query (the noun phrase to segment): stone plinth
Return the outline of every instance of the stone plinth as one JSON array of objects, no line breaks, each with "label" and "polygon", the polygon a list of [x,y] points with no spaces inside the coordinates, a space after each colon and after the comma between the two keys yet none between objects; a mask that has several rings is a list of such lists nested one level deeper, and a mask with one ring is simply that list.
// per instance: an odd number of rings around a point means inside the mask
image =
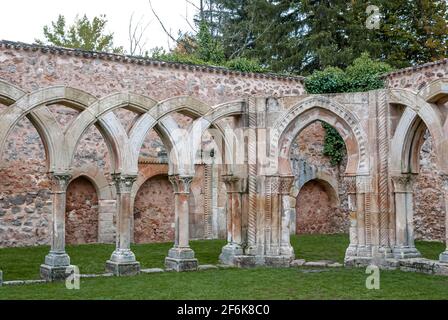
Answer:
[{"label": "stone plinth", "polygon": [[73,273],[74,266],[71,265],[67,266],[53,266],[45,264],[40,265],[40,275],[41,279],[48,281],[64,281],[69,276]]},{"label": "stone plinth", "polygon": [[237,244],[233,244],[229,243],[222,248],[222,251],[219,257],[220,260],[222,264],[232,265],[236,264],[234,262],[235,256],[238,256],[243,255],[243,250],[241,246]]},{"label": "stone plinth", "polygon": [[136,275],[140,273],[140,263],[136,261],[132,262],[117,262],[109,260],[106,263],[106,272],[112,273],[113,275],[118,276],[131,276]]},{"label": "stone plinth", "polygon": [[171,248],[168,253],[168,255],[165,259],[165,265],[166,269],[179,272],[188,271],[196,271],[198,268],[198,260],[194,256],[194,251],[189,248]]}]

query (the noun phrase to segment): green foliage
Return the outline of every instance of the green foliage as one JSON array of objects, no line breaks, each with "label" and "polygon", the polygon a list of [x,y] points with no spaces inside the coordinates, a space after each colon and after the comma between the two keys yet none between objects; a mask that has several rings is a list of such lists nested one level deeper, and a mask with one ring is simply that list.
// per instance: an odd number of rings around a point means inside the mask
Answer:
[{"label": "green foliage", "polygon": [[267,71],[267,69],[260,65],[260,63],[256,60],[255,60],[242,57],[240,58],[236,58],[229,61],[224,65],[230,69],[235,70],[237,70],[243,72],[253,72],[262,73]]},{"label": "green foliage", "polygon": [[113,33],[106,33],[105,29],[107,22],[105,15],[101,15],[98,17],[94,17],[91,22],[85,14],[81,19],[77,17],[72,25],[66,26],[65,16],[59,15],[57,21],[51,22],[51,26],[45,25],[43,29],[45,40],[36,40],[37,43],[42,44],[47,44],[69,48],[84,49],[82,50],[120,53],[124,51],[122,47],[113,47]]},{"label": "green foliage", "polygon": [[[311,74],[315,70],[322,70],[329,66],[338,67],[344,69],[351,64],[362,52],[367,51],[373,58],[382,60],[395,68],[400,68],[439,59],[448,56],[448,10],[446,1],[430,0],[363,0],[357,1],[335,0],[272,1],[258,0],[215,0],[205,1],[208,5],[205,15],[213,34],[220,38],[227,58],[242,57],[255,58],[275,72],[287,72],[305,75]],[[368,29],[365,24],[372,13],[365,13],[369,4],[379,7],[380,19],[379,29]]]},{"label": "green foliage", "polygon": [[381,78],[382,74],[392,71],[392,69],[388,64],[372,60],[368,53],[362,53],[360,57],[354,60],[353,64],[349,66],[344,70],[336,67],[328,67],[321,71],[316,71],[305,79],[305,86],[308,92],[314,94],[353,92],[362,92],[370,90],[379,89],[384,87],[384,82]]},{"label": "green foliage", "polygon": [[[316,71],[305,80],[305,86],[308,93],[315,94],[339,93],[344,92],[361,92],[370,90],[379,89],[384,87],[384,83],[380,76],[383,74],[392,70],[390,66],[385,63],[372,60],[367,53],[362,53],[360,57],[354,60],[353,64],[348,67],[344,70],[336,67],[328,67],[321,71]],[[324,155],[329,156],[333,165],[339,164],[342,160],[345,154],[345,145],[343,140],[335,129],[327,124],[323,123],[323,127],[326,132],[324,144]]]},{"label": "green foliage", "polygon": [[354,92],[362,92],[371,90],[380,89],[384,87],[384,81],[379,77],[383,74],[392,71],[392,67],[385,63],[372,60],[368,53],[364,52],[360,57],[354,60],[353,64],[347,67],[346,71],[346,77],[347,91]]},{"label": "green foliage", "polygon": [[212,36],[207,23],[204,20],[199,23],[199,31],[196,36],[197,48],[195,55],[200,59],[207,62],[221,64],[224,60],[224,52],[221,43],[212,37]]},{"label": "green foliage", "polygon": [[331,165],[336,165],[340,164],[346,154],[346,150],[344,141],[340,135],[337,130],[330,125],[326,123],[322,122],[322,126],[325,130],[324,147],[323,154],[329,157]]},{"label": "green foliage", "polygon": [[343,92],[347,91],[348,84],[346,74],[343,70],[337,67],[328,67],[321,71],[316,71],[310,76],[305,79],[305,85],[307,92],[311,94],[328,93]]}]

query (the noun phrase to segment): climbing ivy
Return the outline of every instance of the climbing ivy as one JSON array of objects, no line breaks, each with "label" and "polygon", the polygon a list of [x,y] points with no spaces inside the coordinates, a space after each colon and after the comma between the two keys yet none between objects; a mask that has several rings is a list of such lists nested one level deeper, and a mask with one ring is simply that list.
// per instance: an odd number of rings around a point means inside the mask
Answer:
[{"label": "climbing ivy", "polygon": [[337,130],[330,125],[324,122],[320,122],[325,131],[324,147],[323,154],[326,156],[330,157],[330,161],[331,165],[336,165],[340,164],[344,157],[345,153],[345,145],[344,141],[340,135]]},{"label": "climbing ivy", "polygon": [[[342,93],[345,92],[361,92],[371,90],[379,89],[384,87],[384,81],[381,75],[392,70],[390,66],[382,62],[372,60],[367,53],[363,53],[360,57],[354,60],[353,64],[349,66],[344,70],[334,67],[328,67],[321,71],[317,70],[305,80],[305,86],[308,93],[315,94]],[[343,139],[333,127],[325,123],[321,123],[326,132],[324,143],[324,155],[330,157],[331,165],[337,165],[343,160],[345,152],[345,145]]]}]

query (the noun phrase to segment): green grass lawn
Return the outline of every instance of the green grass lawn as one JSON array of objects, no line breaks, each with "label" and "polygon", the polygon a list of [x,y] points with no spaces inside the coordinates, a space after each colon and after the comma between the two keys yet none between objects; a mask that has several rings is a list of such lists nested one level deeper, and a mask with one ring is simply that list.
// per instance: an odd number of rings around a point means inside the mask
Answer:
[{"label": "green grass lawn", "polygon": [[[81,290],[67,290],[63,282],[0,288],[0,299],[439,299],[448,298],[448,277],[436,276],[396,271],[381,271],[381,290],[366,290],[365,285],[366,275],[364,269],[319,269],[299,268],[281,269],[257,268],[255,269],[239,269],[213,270],[184,273],[143,274],[138,276],[121,278],[111,277],[105,278],[81,279]],[[49,248],[45,246],[29,248],[10,248],[0,249],[0,268],[4,273],[4,280],[27,279],[37,279],[40,265]],[[347,235],[305,235],[291,238],[297,257],[309,260],[319,260],[324,259],[342,262],[348,242]],[[104,273],[104,265],[114,248],[113,245],[94,244],[90,245],[68,246],[67,250],[70,255],[73,264],[77,265],[82,273]],[[165,256],[172,243],[133,245],[133,249],[143,268],[162,267]],[[192,241],[191,244],[201,264],[217,264],[221,248],[226,242],[219,240]],[[444,244],[431,242],[417,242],[418,249],[428,258],[436,258],[444,249]]]}]

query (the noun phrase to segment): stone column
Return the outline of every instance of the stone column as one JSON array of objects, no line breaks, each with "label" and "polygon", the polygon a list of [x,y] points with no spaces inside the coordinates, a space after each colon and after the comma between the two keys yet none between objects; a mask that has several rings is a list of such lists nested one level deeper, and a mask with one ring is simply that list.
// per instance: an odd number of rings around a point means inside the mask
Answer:
[{"label": "stone column", "polygon": [[446,246],[446,250],[442,253],[440,255],[439,260],[442,262],[448,263],[448,175],[444,175],[442,176],[443,184],[444,197],[445,207],[445,228]]},{"label": "stone column", "polygon": [[280,198],[280,248],[280,255],[283,256],[288,257],[292,260],[294,257],[294,250],[290,242],[290,219],[293,213],[295,214],[295,207],[291,206],[290,194],[292,185],[294,181],[294,176],[280,176],[280,184],[279,188]]},{"label": "stone column", "polygon": [[234,265],[234,257],[243,255],[242,226],[242,217],[243,195],[246,191],[247,187],[247,179],[232,175],[223,175],[222,178],[226,185],[227,195],[227,244],[222,248],[222,252],[220,255],[220,260],[223,264]]},{"label": "stone column", "polygon": [[169,178],[174,187],[175,207],[175,240],[174,247],[169,250],[168,255],[165,259],[165,265],[168,270],[185,271],[197,270],[198,262],[194,255],[194,251],[189,246],[189,199],[190,187],[193,177],[189,176],[171,175]]},{"label": "stone column", "polygon": [[356,176],[356,216],[357,234],[357,238],[358,242],[356,255],[359,257],[371,257],[371,250],[369,246],[367,241],[366,222],[366,199],[368,195],[370,188],[370,177],[366,176]]},{"label": "stone column", "polygon": [[133,275],[140,273],[140,263],[136,261],[135,254],[130,250],[132,219],[131,190],[137,176],[133,175],[114,174],[113,177],[117,192],[117,215],[116,238],[116,248],[111,257],[106,263],[106,270],[118,276]]},{"label": "stone column", "polygon": [[357,207],[356,176],[346,176],[344,178],[346,185],[348,197],[348,204],[350,224],[349,231],[349,235],[350,243],[347,249],[345,254],[345,258],[353,257],[357,256],[358,246],[358,234]]},{"label": "stone column", "polygon": [[45,258],[45,263],[40,266],[40,274],[41,278],[49,281],[58,280],[64,280],[70,271],[66,268],[71,268],[70,263],[70,259],[65,250],[65,221],[66,199],[66,190],[71,177],[68,173],[52,173],[52,217],[50,233],[51,231],[51,248],[49,253]]},{"label": "stone column", "polygon": [[415,247],[414,243],[413,224],[413,202],[412,179],[411,175],[403,175],[401,176],[391,177],[394,185],[395,213],[396,219],[396,238],[395,245],[393,249],[393,254],[394,258],[399,259],[412,258],[422,256]]}]

